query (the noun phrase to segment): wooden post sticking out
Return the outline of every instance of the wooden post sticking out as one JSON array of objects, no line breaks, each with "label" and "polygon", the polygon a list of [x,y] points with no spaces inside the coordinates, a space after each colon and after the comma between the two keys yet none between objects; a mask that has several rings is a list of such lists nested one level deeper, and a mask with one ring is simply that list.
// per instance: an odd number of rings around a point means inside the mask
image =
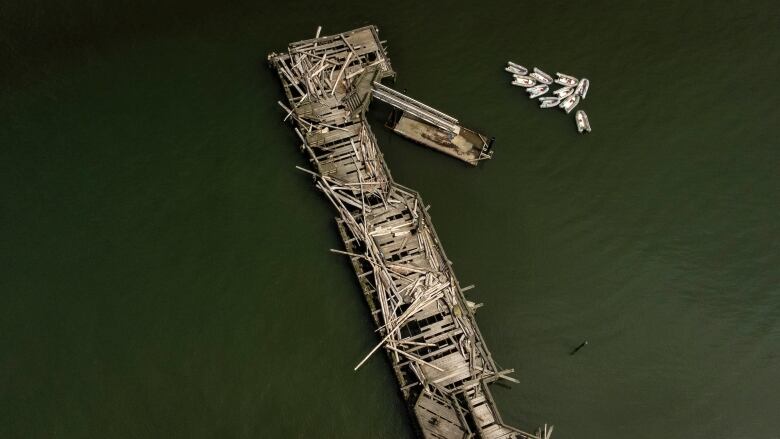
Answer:
[{"label": "wooden post sticking out", "polygon": [[352,52],[348,53],[347,57],[334,82],[333,87],[331,91],[331,96],[333,96],[339,83],[341,77],[344,71],[347,67],[352,56]]}]

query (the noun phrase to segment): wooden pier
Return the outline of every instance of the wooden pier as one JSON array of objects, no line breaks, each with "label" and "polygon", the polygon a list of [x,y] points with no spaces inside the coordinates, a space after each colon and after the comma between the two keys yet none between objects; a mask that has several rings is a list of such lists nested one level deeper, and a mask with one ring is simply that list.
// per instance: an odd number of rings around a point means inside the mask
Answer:
[{"label": "wooden pier", "polygon": [[[474,318],[475,305],[466,299],[434,229],[425,204],[418,193],[393,181],[364,114],[372,97],[381,94],[398,98],[378,83],[395,75],[376,27],[367,26],[335,35],[321,36],[318,28],[316,38],[292,43],[285,52],[269,54],[268,61],[279,74],[287,100],[279,103],[301,141],[301,148],[314,166],[311,170],[298,168],[312,175],[316,187],[323,192],[338,213],[336,222],[346,249],[332,251],[349,257],[377,328],[379,343],[363,358],[356,362],[356,370],[378,351],[384,351],[391,363],[402,394],[414,416],[420,436],[429,439],[481,437],[487,438],[547,439],[552,429],[532,434],[504,424],[487,385],[497,380],[517,381],[510,376],[512,369],[501,370],[493,360]],[[403,110],[424,123],[458,125],[456,120],[434,109],[414,104]]]}]

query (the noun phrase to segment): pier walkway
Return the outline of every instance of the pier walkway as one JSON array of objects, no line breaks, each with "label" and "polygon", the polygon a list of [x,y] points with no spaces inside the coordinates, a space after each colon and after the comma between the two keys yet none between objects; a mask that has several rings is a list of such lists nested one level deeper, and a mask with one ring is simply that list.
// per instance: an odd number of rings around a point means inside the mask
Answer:
[{"label": "pier walkway", "polygon": [[[493,360],[474,318],[474,305],[465,298],[427,212],[426,206],[418,193],[394,182],[365,117],[365,111],[372,95],[396,96],[376,84],[383,79],[395,75],[375,26],[365,27],[330,36],[314,38],[290,44],[287,51],[268,55],[269,64],[278,72],[287,100],[279,103],[295,125],[294,129],[314,169],[306,170],[337,212],[337,225],[345,246],[345,250],[332,250],[348,257],[354,269],[378,331],[379,343],[355,366],[356,370],[377,352],[383,351],[390,360],[402,394],[414,416],[420,436],[429,439],[462,438],[492,438],[547,439],[548,433],[531,434],[505,424],[492,397],[488,384],[501,379],[514,382],[511,369],[501,370]],[[454,119],[430,108],[429,113],[451,123]]]},{"label": "pier walkway", "polygon": [[433,125],[446,130],[456,135],[460,132],[460,128],[458,120],[416,100],[378,82],[374,82],[372,90],[374,98],[378,99],[415,116]]}]

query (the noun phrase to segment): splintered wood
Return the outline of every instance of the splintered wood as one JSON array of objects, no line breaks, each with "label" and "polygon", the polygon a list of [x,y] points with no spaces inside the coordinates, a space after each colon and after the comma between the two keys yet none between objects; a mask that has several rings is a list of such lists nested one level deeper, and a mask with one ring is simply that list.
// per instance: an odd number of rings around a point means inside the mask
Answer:
[{"label": "splintered wood", "polygon": [[287,119],[292,119],[303,149],[313,165],[313,170],[306,170],[337,212],[337,224],[346,248],[332,251],[348,257],[355,270],[377,327],[379,341],[355,366],[356,371],[378,351],[384,351],[391,361],[402,392],[416,418],[421,436],[427,438],[541,438],[507,425],[502,421],[487,384],[500,379],[516,381],[509,376],[512,370],[500,370],[493,360],[474,319],[472,304],[466,300],[438,238],[424,204],[418,193],[394,182],[365,117],[373,83],[395,75],[376,27],[369,26],[334,35],[315,38],[290,44],[286,52],[269,54],[269,62],[277,71],[287,98],[287,103],[279,102]]}]

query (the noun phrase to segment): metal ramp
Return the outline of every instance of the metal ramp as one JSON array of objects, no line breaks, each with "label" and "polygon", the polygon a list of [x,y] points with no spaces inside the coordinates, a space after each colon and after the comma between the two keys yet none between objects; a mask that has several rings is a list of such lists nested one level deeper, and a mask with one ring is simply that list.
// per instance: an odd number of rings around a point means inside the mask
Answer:
[{"label": "metal ramp", "polygon": [[460,133],[460,126],[458,120],[427,105],[375,81],[372,87],[372,93],[373,97],[405,112],[409,113],[422,120],[456,135]]}]

